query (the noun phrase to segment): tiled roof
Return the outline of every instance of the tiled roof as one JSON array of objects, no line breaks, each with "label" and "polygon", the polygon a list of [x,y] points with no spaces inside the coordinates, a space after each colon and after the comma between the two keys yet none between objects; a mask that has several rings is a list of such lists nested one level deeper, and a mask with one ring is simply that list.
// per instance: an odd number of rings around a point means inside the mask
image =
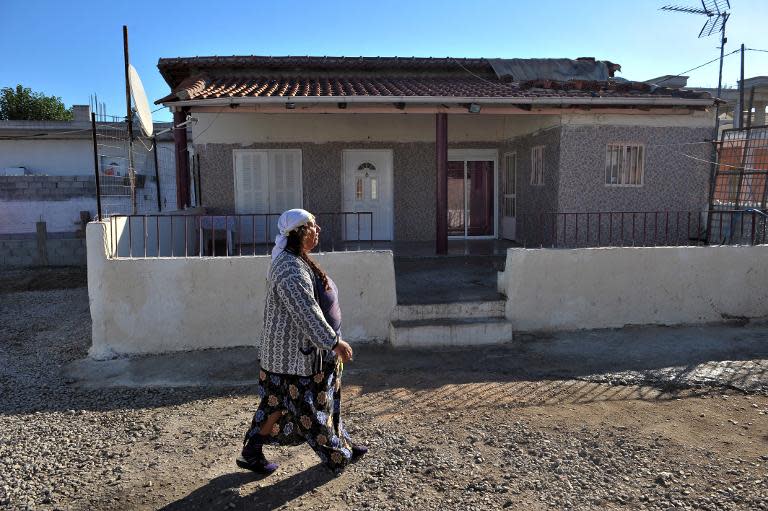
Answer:
[{"label": "tiled roof", "polygon": [[669,97],[696,99],[709,98],[708,94],[656,87],[643,83],[614,80],[602,81],[571,80],[566,81],[539,80],[520,82],[498,79],[487,59],[457,59],[358,57],[195,57],[190,58],[160,59],[158,66],[173,92],[155,103],[171,103],[176,101],[230,98],[351,98],[425,98],[429,97],[452,98],[563,98],[612,97],[616,98]]}]

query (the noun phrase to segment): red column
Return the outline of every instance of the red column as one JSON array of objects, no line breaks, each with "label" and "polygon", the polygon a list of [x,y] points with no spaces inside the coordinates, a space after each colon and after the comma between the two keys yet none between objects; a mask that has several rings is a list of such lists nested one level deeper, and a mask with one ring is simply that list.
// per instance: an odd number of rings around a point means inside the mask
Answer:
[{"label": "red column", "polygon": [[[187,208],[190,204],[189,155],[187,145],[187,139],[186,126],[173,129],[175,148],[176,182],[177,202],[177,209],[181,210]],[[175,111],[173,115],[173,123],[174,127],[186,121],[187,112],[184,108],[182,111]]]},{"label": "red column", "polygon": [[448,223],[447,214],[448,190],[447,167],[448,160],[447,121],[447,113],[436,113],[436,172],[436,254],[447,254],[448,242]]}]

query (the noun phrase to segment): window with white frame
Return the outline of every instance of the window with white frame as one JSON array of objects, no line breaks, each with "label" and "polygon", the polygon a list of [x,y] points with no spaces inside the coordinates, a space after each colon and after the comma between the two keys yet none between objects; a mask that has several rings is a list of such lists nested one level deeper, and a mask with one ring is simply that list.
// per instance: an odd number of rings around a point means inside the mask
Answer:
[{"label": "window with white frame", "polygon": [[544,184],[543,173],[544,175],[544,145],[536,146],[531,148],[531,169],[530,184],[532,185],[539,186]]},{"label": "window with white frame", "polygon": [[605,173],[605,184],[609,186],[642,186],[644,179],[644,145],[635,143],[611,143],[607,145]]}]

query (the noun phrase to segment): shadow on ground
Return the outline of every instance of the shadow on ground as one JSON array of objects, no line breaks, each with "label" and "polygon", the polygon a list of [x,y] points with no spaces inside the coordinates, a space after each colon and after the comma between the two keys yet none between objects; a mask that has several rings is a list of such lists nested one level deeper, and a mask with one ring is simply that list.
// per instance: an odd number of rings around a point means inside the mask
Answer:
[{"label": "shadow on ground", "polygon": [[[418,402],[450,407],[453,393],[465,392],[460,385],[472,384],[477,403],[510,406],[529,406],[560,402],[579,402],[608,399],[662,399],[676,389],[696,387],[720,387],[747,391],[768,389],[768,325],[711,325],[691,327],[654,327],[560,333],[548,336],[520,335],[511,343],[486,347],[419,350],[397,350],[381,345],[361,345],[356,348],[355,360],[344,368],[345,385],[355,389],[349,406],[377,409],[384,413],[397,403]],[[160,406],[223,395],[249,395],[255,392],[258,367],[257,350],[253,348],[234,348],[98,361],[87,359],[77,361],[64,368],[66,380],[79,397],[76,407],[103,409],[125,405],[113,395],[123,393],[132,406]],[[87,396],[87,388],[112,393],[112,398],[101,400]],[[65,411],[72,403],[61,403]]]},{"label": "shadow on ground", "polygon": [[239,488],[248,484],[266,478],[251,472],[239,472],[226,474],[215,478],[186,496],[162,508],[161,511],[168,511],[224,509],[228,506],[232,509],[265,510],[275,509],[318,488],[334,478],[333,473],[321,465],[316,465],[287,478],[256,489],[252,494],[240,495]]}]

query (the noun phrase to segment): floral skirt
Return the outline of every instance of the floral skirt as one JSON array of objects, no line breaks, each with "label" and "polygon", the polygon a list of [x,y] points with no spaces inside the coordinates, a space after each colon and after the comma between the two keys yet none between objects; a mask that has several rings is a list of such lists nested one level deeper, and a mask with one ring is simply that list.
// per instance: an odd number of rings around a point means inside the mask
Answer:
[{"label": "floral skirt", "polygon": [[284,375],[260,370],[258,392],[261,400],[246,436],[246,441],[258,433],[271,414],[279,411],[283,414],[273,427],[269,435],[269,443],[275,445],[299,445],[305,442],[309,444],[325,464],[334,470],[343,468],[352,460],[351,440],[343,425],[340,415],[341,401],[341,364],[334,356],[322,366],[322,371],[311,376]]}]

